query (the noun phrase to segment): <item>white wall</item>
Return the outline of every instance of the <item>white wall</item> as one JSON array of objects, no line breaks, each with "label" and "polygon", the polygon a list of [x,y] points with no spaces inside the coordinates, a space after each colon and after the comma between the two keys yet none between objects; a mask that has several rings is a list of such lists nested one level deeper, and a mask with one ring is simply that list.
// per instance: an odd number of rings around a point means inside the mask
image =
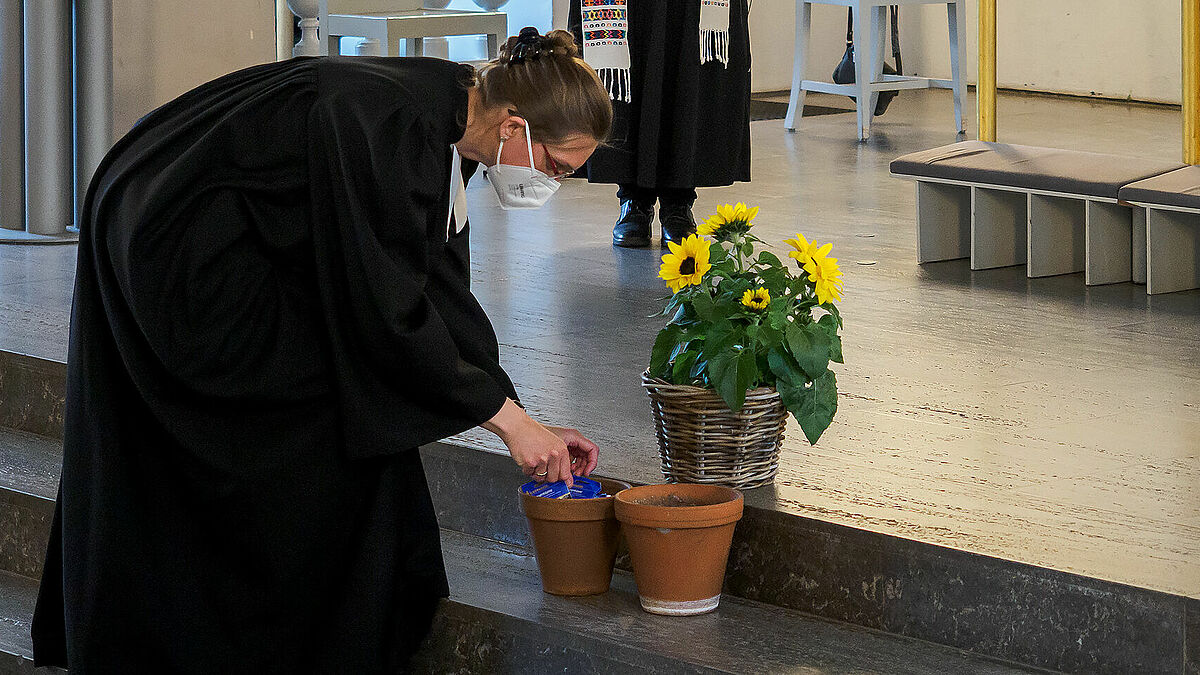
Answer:
[{"label": "white wall", "polygon": [[[789,89],[791,85],[795,23],[795,2],[791,0],[753,0],[749,16],[752,63],[752,87],[754,91],[768,91]],[[845,48],[846,8],[817,5],[812,9],[812,26],[806,79],[823,80],[828,81]]]},{"label": "white wall", "polygon": [[144,114],[199,84],[244,67],[275,60],[275,0],[114,0],[114,134],[120,137]]},{"label": "white wall", "polygon": [[[1180,2],[1173,0],[1006,0],[998,3],[998,82],[1000,87],[1176,103],[1180,102]],[[753,87],[757,92],[790,88],[795,3],[791,0],[754,0],[750,16],[753,58]],[[902,8],[900,32],[906,71],[943,78],[949,75],[948,41],[944,4]],[[844,48],[845,9],[828,6],[814,6],[808,79],[828,79]],[[967,78],[973,84],[977,70],[977,2],[968,2]]]},{"label": "white wall", "polygon": [[[1006,0],[998,4],[998,80],[1001,87],[1178,103],[1180,99],[1180,3],[1176,0]],[[225,73],[274,59],[274,0],[114,0],[114,129],[119,136],[146,112],[197,85]],[[750,18],[755,92],[790,88],[794,34],[794,0],[753,0]],[[948,43],[944,5],[903,8],[900,29],[907,71],[941,77],[948,76]],[[845,9],[814,5],[808,79],[828,79],[844,49]],[[967,79],[975,82],[977,51],[976,1],[968,2]],[[567,0],[554,0],[556,13],[562,14]],[[512,0],[518,3],[548,4],[543,0]]]}]

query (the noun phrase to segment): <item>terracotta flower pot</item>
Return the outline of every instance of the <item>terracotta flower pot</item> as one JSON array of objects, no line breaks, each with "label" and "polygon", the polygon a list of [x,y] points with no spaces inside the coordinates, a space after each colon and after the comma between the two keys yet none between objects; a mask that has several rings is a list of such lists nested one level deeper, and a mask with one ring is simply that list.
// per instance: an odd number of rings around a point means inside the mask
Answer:
[{"label": "terracotta flower pot", "polygon": [[628,483],[604,478],[593,478],[600,482],[607,497],[588,499],[560,499],[533,496],[518,491],[530,528],[543,587],[547,593],[569,596],[593,595],[606,592],[610,586],[621,529],[614,515],[614,494],[630,487]]},{"label": "terracotta flower pot", "polygon": [[736,490],[722,486],[690,484],[669,484],[635,487],[616,494],[615,512],[624,529],[642,607],[645,611],[657,614],[678,615],[700,614],[714,610],[718,605],[734,529],[743,512],[743,496]]}]

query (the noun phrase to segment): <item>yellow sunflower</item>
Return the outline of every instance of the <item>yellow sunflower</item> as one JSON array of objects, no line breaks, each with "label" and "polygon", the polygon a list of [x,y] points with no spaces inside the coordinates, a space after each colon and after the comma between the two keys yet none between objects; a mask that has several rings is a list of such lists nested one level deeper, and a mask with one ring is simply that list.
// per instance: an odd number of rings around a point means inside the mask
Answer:
[{"label": "yellow sunflower", "polygon": [[754,310],[759,311],[765,310],[770,302],[770,297],[769,292],[764,286],[754,290],[746,290],[742,296],[741,303],[745,306]]},{"label": "yellow sunflower", "polygon": [[758,207],[750,207],[740,202],[735,205],[727,204],[718,206],[717,213],[698,225],[697,230],[701,236],[712,236],[718,240],[727,240],[736,235],[748,232],[758,212]]},{"label": "yellow sunflower", "polygon": [[794,239],[783,240],[790,245],[796,250],[789,252],[789,256],[797,260],[799,265],[804,266],[811,257],[811,253],[815,245],[808,242],[802,234],[797,233]]},{"label": "yellow sunflower", "polygon": [[709,243],[695,235],[688,235],[680,245],[673,242],[668,243],[670,253],[663,255],[659,275],[673,291],[677,292],[687,286],[700,284],[704,275],[711,269]]},{"label": "yellow sunflower", "polygon": [[833,245],[829,243],[815,250],[810,249],[809,259],[804,264],[804,271],[809,274],[809,280],[814,282],[819,303],[824,304],[831,301],[842,299],[843,286],[842,273],[835,258],[827,257]]}]

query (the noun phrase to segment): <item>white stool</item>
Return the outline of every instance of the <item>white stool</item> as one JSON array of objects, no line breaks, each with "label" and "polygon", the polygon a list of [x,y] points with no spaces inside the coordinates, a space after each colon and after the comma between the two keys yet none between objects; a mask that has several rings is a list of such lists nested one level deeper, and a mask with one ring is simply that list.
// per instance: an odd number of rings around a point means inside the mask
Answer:
[{"label": "white stool", "polygon": [[488,59],[494,59],[498,54],[500,40],[507,38],[507,16],[505,12],[434,9],[423,8],[419,0],[321,0],[321,32],[328,55],[338,55],[340,37],[360,37],[369,40],[378,40],[380,56],[396,55],[401,39],[406,43],[405,55],[421,56],[423,38],[459,35],[485,35],[487,39]]},{"label": "white stool", "polygon": [[[871,121],[880,91],[935,88],[953,89],[954,95],[955,117],[958,132],[965,131],[962,114],[963,90],[961,71],[966,43],[966,29],[965,0],[828,0],[797,0],[793,77],[789,104],[784,127],[793,132],[802,114],[806,90],[855,97],[860,141],[869,137]],[[886,10],[889,5],[909,6],[923,4],[946,4],[947,10],[952,78],[948,80],[883,74]],[[846,85],[804,79],[811,22],[811,7],[814,3],[852,8],[854,17],[853,42],[855,58],[855,83]],[[869,54],[869,63],[862,57]]]}]

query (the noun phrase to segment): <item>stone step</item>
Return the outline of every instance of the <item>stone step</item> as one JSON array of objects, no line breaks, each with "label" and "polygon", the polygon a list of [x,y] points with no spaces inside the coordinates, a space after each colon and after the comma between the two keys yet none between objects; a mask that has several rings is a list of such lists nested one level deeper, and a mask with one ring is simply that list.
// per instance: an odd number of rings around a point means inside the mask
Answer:
[{"label": "stone step", "polygon": [[[839,525],[773,510],[748,493],[746,511],[736,530],[725,582],[725,593],[846,623],[976,652],[1012,662],[1066,672],[1109,673],[1200,673],[1200,601],[1192,599]],[[423,449],[423,459],[441,526],[522,546],[530,545],[527,527],[515,491],[525,479],[508,457],[440,442]],[[470,488],[472,500],[461,499],[463,488]]]},{"label": "stone step", "polygon": [[32,642],[30,634],[30,626],[38,590],[38,582],[30,578],[7,572],[0,572],[0,675],[34,674],[32,659]]},{"label": "stone step", "polygon": [[[542,593],[534,557],[525,549],[444,529],[441,537],[453,597],[442,605],[430,637],[417,659],[416,670],[426,672],[518,673],[570,672],[575,673],[781,673],[786,672],[924,674],[968,673],[986,675],[1032,671],[944,647],[832,622],[735,597],[724,598],[718,612],[698,617],[681,618],[653,616],[640,610],[633,581],[626,572],[617,573],[611,592],[587,598],[560,598]],[[0,673],[32,672],[29,623],[36,594],[36,581],[0,572]]]},{"label": "stone step", "polygon": [[61,441],[14,430],[0,428],[0,570],[35,578],[40,577],[52,519],[61,463]]},{"label": "stone step", "polygon": [[53,438],[62,438],[63,412],[65,406],[66,364],[9,351],[0,350],[0,427],[15,429]]},{"label": "stone step", "polygon": [[[968,552],[776,510],[769,489],[747,492],[747,512],[737,529],[725,584],[725,593],[837,621],[964,650],[1015,663],[1069,672],[1124,673],[1200,673],[1200,600]],[[444,442],[422,450],[442,527],[524,547],[530,542],[514,490],[524,479],[506,456]],[[13,541],[8,550],[23,551],[15,571],[37,575],[53,505],[25,489],[0,491],[0,504],[12,503],[0,524],[0,541]],[[17,359],[25,373],[40,373],[48,380],[61,376],[52,366],[33,364]],[[36,415],[21,413],[20,419],[53,419],[55,405],[42,405]],[[26,381],[37,392],[61,391],[57,383]],[[0,398],[0,420],[13,418]],[[31,467],[10,472],[38,476],[38,470]],[[46,403],[49,397],[8,398]],[[469,486],[472,499],[461,498]]]},{"label": "stone step", "polygon": [[[641,611],[632,576],[619,571],[608,594],[583,598],[562,598],[542,593],[535,559],[529,550],[449,530],[443,530],[443,550],[448,561],[453,600],[477,616],[483,611],[493,613],[511,628],[491,640],[492,657],[482,654],[478,642],[472,650],[456,649],[457,631],[438,631],[425,649],[427,661],[449,671],[462,666],[476,672],[628,672],[628,666],[651,672],[775,673],[779,672],[866,673],[1008,673],[1029,671],[944,647],[823,620],[797,612],[729,596],[724,598],[717,612],[696,617],[661,617]],[[600,659],[610,659],[626,668],[610,668]],[[484,625],[494,630],[495,617]],[[478,634],[478,623],[467,634]]]}]

